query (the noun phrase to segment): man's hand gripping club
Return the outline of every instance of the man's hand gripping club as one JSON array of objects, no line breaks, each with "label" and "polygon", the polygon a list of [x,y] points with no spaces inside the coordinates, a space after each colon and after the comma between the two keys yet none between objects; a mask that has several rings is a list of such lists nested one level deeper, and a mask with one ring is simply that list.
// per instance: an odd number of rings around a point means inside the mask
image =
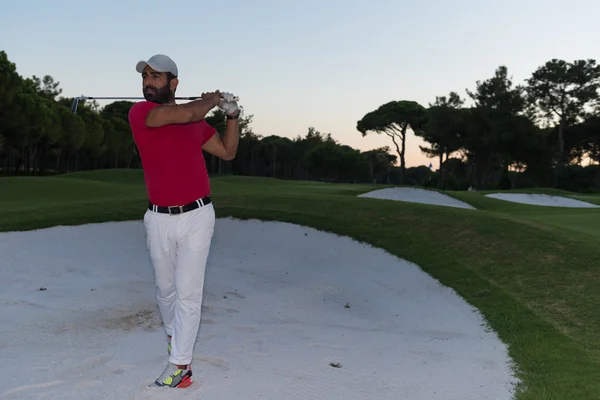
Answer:
[{"label": "man's hand gripping club", "polygon": [[219,108],[225,112],[229,116],[234,116],[239,112],[239,108],[237,103],[234,99],[234,95],[230,93],[222,93],[219,104],[218,103]]},{"label": "man's hand gripping club", "polygon": [[203,93],[202,98],[210,102],[211,105],[217,105],[227,116],[227,122],[222,136],[218,134],[214,135],[203,147],[204,150],[224,160],[231,160],[236,156],[239,140],[239,122],[238,118],[240,110],[238,105],[234,98],[233,94],[229,93],[222,93],[217,91],[212,93]]},{"label": "man's hand gripping club", "polygon": [[238,113],[239,109],[238,103],[234,100],[235,96],[231,93],[217,91],[214,92],[202,93],[201,97],[205,100],[209,100],[211,105],[217,106],[224,111],[226,115],[230,116],[234,116]]}]

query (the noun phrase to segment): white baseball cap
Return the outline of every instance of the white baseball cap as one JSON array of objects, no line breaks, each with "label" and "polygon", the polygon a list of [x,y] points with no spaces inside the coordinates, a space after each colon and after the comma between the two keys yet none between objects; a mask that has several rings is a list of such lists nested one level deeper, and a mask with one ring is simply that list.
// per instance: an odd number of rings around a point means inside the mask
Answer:
[{"label": "white baseball cap", "polygon": [[141,74],[147,65],[156,71],[161,72],[169,72],[178,77],[178,69],[176,63],[169,57],[165,55],[161,54],[156,54],[150,58],[146,61],[143,60],[138,62],[136,65],[136,71]]}]

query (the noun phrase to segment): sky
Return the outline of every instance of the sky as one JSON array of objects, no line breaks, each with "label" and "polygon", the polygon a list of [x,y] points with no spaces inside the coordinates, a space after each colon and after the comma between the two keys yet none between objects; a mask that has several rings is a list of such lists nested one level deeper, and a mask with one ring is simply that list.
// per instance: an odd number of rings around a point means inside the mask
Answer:
[{"label": "sky", "polygon": [[[599,34],[600,2],[588,0],[488,0],[422,1],[362,0],[251,1],[231,0],[207,2],[199,1],[108,0],[100,1],[65,0],[59,1],[21,0],[4,2],[0,16],[0,45],[23,77],[51,75],[60,85],[64,96],[141,96],[141,77],[135,70],[135,63],[158,53],[169,55],[178,65],[180,75],[177,96],[194,96],[217,89],[237,95],[247,115],[253,114],[252,131],[263,136],[278,135],[292,138],[306,135],[310,126],[329,134],[339,142],[363,151],[387,145],[395,149],[389,137],[370,133],[364,138],[355,125],[366,113],[391,100],[414,100],[426,107],[440,96],[456,91],[463,97],[480,81],[492,77],[497,66],[506,65],[514,83],[522,83],[538,67],[554,57],[570,61],[583,58],[600,59]],[[427,144],[410,133],[406,140],[406,162],[408,167],[437,163],[422,154],[418,146]]]}]

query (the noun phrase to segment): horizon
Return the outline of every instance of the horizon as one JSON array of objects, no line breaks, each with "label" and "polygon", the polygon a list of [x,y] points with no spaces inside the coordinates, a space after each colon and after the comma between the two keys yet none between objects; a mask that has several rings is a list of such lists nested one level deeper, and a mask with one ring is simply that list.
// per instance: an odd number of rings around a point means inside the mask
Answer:
[{"label": "horizon", "polygon": [[[200,6],[189,1],[179,1],[174,8],[155,1],[125,3],[113,1],[89,4],[66,0],[61,8],[38,0],[9,4],[0,17],[0,34],[9,39],[2,47],[23,78],[50,75],[58,82],[63,97],[90,96],[141,96],[141,78],[134,68],[137,62],[158,53],[167,54],[177,63],[181,75],[177,96],[194,96],[217,89],[236,94],[247,115],[253,115],[252,130],[262,136],[277,135],[292,138],[306,135],[310,126],[324,134],[330,133],[339,143],[364,151],[388,145],[391,153],[397,155],[391,139],[383,134],[369,133],[364,139],[355,124],[363,115],[392,100],[414,100],[425,106],[453,90],[469,102],[465,89],[475,89],[476,81],[491,78],[498,66],[505,65],[515,85],[522,83],[538,67],[553,58],[567,60],[597,58],[598,51],[592,38],[600,34],[593,17],[600,13],[600,5],[587,0],[569,2],[531,0],[525,4],[513,0],[495,4],[483,4],[470,0],[440,6],[432,1],[406,5],[390,1],[375,1],[369,8],[366,2],[333,0],[323,5],[311,0],[303,5],[262,1],[250,4],[238,1]],[[418,148],[427,144],[409,132],[406,141],[406,167],[437,165],[437,158],[427,158]],[[155,34],[156,27],[166,26],[165,20],[173,25],[161,37]],[[101,107],[113,101],[97,100]]]}]

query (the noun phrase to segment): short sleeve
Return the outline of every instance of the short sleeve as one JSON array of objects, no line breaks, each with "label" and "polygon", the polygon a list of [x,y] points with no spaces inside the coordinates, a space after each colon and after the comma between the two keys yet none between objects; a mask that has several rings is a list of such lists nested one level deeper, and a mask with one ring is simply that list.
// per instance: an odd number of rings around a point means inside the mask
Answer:
[{"label": "short sleeve", "polygon": [[134,104],[130,109],[128,115],[129,123],[133,130],[134,129],[142,127],[145,127],[145,123],[148,113],[154,108],[159,106],[161,104],[144,101]]},{"label": "short sleeve", "polygon": [[199,121],[200,127],[200,129],[202,133],[202,145],[203,145],[210,140],[217,131],[214,127],[209,124],[205,119],[203,119]]}]

